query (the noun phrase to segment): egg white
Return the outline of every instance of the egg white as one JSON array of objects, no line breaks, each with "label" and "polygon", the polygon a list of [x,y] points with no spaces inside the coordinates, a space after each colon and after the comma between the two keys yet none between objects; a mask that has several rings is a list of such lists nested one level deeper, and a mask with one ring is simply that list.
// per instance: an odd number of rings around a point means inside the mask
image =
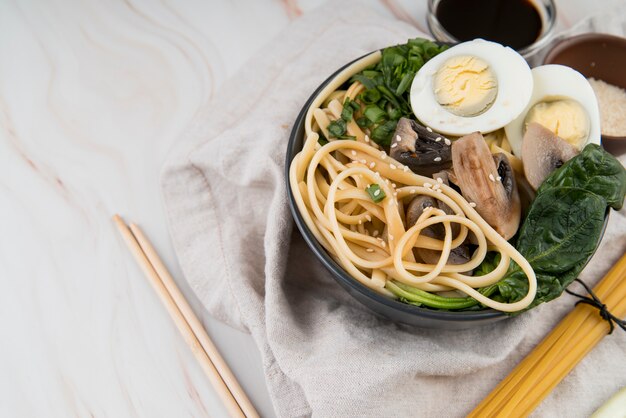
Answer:
[{"label": "egg white", "polygon": [[588,115],[590,123],[589,137],[583,143],[582,147],[589,143],[600,144],[600,118],[598,104],[594,91],[585,77],[575,70],[567,66],[550,64],[536,67],[532,69],[534,84],[532,95],[526,107],[517,118],[504,128],[513,152],[517,157],[522,157],[522,145],[525,119],[530,109],[539,102],[563,99],[572,99],[579,103]]},{"label": "egg white", "polygon": [[[478,131],[482,133],[492,132],[505,126],[515,119],[525,108],[531,96],[533,89],[533,79],[530,68],[522,56],[512,49],[493,42],[477,39],[456,45],[436,56],[429,61],[420,69],[415,77],[411,87],[410,98],[412,109],[416,117],[424,124],[439,132],[449,135],[459,136]],[[476,116],[466,117],[454,115],[438,103],[434,94],[433,81],[437,72],[447,60],[456,56],[476,56],[487,63],[497,78],[498,88],[497,96],[491,107],[481,114]]]}]

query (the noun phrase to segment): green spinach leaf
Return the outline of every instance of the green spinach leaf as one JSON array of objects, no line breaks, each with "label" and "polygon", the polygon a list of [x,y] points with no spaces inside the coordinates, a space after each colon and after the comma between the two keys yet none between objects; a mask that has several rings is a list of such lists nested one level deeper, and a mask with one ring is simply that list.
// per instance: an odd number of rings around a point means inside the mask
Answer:
[{"label": "green spinach leaf", "polygon": [[604,198],[608,205],[618,210],[622,207],[626,190],[626,171],[619,161],[602,149],[599,145],[588,144],[578,156],[570,160],[546,179],[539,189],[538,193],[554,187],[577,187],[586,189]]},{"label": "green spinach leaf", "polygon": [[[538,289],[536,298],[527,309],[556,298],[578,275],[594,252],[603,230],[607,205],[603,198],[584,189],[569,187],[561,187],[546,190],[538,195],[532,205],[520,232],[516,248],[530,263],[537,277]],[[525,296],[528,290],[527,278],[516,263],[511,263],[508,274],[498,283],[500,294],[511,303]]]},{"label": "green spinach leaf", "polygon": [[[536,298],[527,309],[556,298],[580,273],[594,253],[603,232],[608,207],[621,208],[626,194],[626,171],[619,161],[596,145],[587,145],[582,152],[551,174],[537,191],[537,195],[519,232],[516,247],[519,252],[528,260],[536,274],[538,286]],[[514,302],[524,297],[528,290],[527,278],[518,265],[512,262],[506,276],[498,283],[499,293],[508,302]]]}]

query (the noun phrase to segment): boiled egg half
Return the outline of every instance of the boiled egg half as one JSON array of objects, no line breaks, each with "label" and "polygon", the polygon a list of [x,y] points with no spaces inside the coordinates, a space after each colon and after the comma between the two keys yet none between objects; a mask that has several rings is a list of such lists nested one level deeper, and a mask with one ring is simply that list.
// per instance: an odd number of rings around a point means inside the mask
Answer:
[{"label": "boiled egg half", "polygon": [[540,124],[567,142],[579,151],[588,143],[600,144],[600,119],[597,101],[591,86],[584,76],[570,67],[559,65],[544,65],[532,69],[533,83],[533,91],[530,99],[526,107],[517,118],[505,127],[505,132],[514,154],[522,159],[522,142],[528,124],[535,122]]},{"label": "boiled egg half", "polygon": [[454,136],[460,136],[474,132],[488,133],[503,127],[518,117],[526,107],[533,90],[533,79],[530,68],[522,56],[512,49],[493,42],[477,39],[456,45],[429,60],[417,73],[411,87],[410,98],[412,110],[419,121],[438,132]]}]

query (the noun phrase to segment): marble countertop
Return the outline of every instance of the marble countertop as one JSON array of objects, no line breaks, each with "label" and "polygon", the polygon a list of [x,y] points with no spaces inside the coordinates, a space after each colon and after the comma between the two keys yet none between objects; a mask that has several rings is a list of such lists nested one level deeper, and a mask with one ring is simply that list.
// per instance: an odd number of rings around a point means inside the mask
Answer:
[{"label": "marble countertop", "polygon": [[[168,237],[159,186],[159,171],[170,149],[194,114],[209,102],[220,85],[292,20],[318,6],[323,0],[244,1],[142,0],[72,2],[65,0],[18,2],[0,1],[0,150],[0,265],[2,289],[0,303],[0,417],[181,417],[226,417],[224,408],[161,304],[120,241],[109,217],[117,212],[140,224],[168,265],[226,359],[263,416],[273,417],[258,353],[250,337],[207,317],[182,278]],[[406,20],[425,30],[426,1],[364,1],[383,15]],[[560,0],[559,25],[564,28],[593,12],[597,2]]]}]

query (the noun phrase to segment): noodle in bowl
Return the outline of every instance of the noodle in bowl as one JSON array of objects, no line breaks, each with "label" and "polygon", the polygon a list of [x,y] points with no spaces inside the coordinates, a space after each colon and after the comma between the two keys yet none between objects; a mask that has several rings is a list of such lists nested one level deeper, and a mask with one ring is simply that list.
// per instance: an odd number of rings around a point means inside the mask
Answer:
[{"label": "noodle in bowl", "polygon": [[[362,131],[353,120],[347,127],[356,140],[333,140],[323,145],[318,142],[320,131],[324,132],[331,120],[339,118],[345,98],[354,100],[364,87],[356,81],[345,90],[338,90],[352,75],[380,61],[380,52],[374,52],[349,64],[330,77],[313,95],[302,110],[291,135],[286,164],[290,204],[296,223],[310,247],[339,283],[361,302],[375,311],[397,321],[425,327],[462,328],[488,323],[509,317],[503,313],[521,311],[533,301],[537,286],[534,272],[526,259],[478,214],[471,203],[451,187],[415,173],[391,157]],[[472,297],[487,308],[475,311],[441,311],[405,304],[395,299],[405,284],[432,294],[461,293]],[[511,260],[518,264],[528,279],[528,294],[514,303],[503,303],[485,296],[477,289],[497,283],[505,274]],[[415,196],[426,196],[445,203],[453,212],[447,213],[434,207],[423,211],[413,226],[406,227],[406,203]],[[465,241],[470,233],[476,246],[468,262],[461,264],[447,264],[451,251]],[[465,274],[480,265],[488,251],[496,251],[501,255],[499,263],[493,271],[481,276]],[[430,265],[414,258],[414,248],[440,251],[439,261]],[[422,234],[426,227],[437,225],[446,232],[442,240]],[[374,183],[385,198],[376,203],[366,189]]]}]

